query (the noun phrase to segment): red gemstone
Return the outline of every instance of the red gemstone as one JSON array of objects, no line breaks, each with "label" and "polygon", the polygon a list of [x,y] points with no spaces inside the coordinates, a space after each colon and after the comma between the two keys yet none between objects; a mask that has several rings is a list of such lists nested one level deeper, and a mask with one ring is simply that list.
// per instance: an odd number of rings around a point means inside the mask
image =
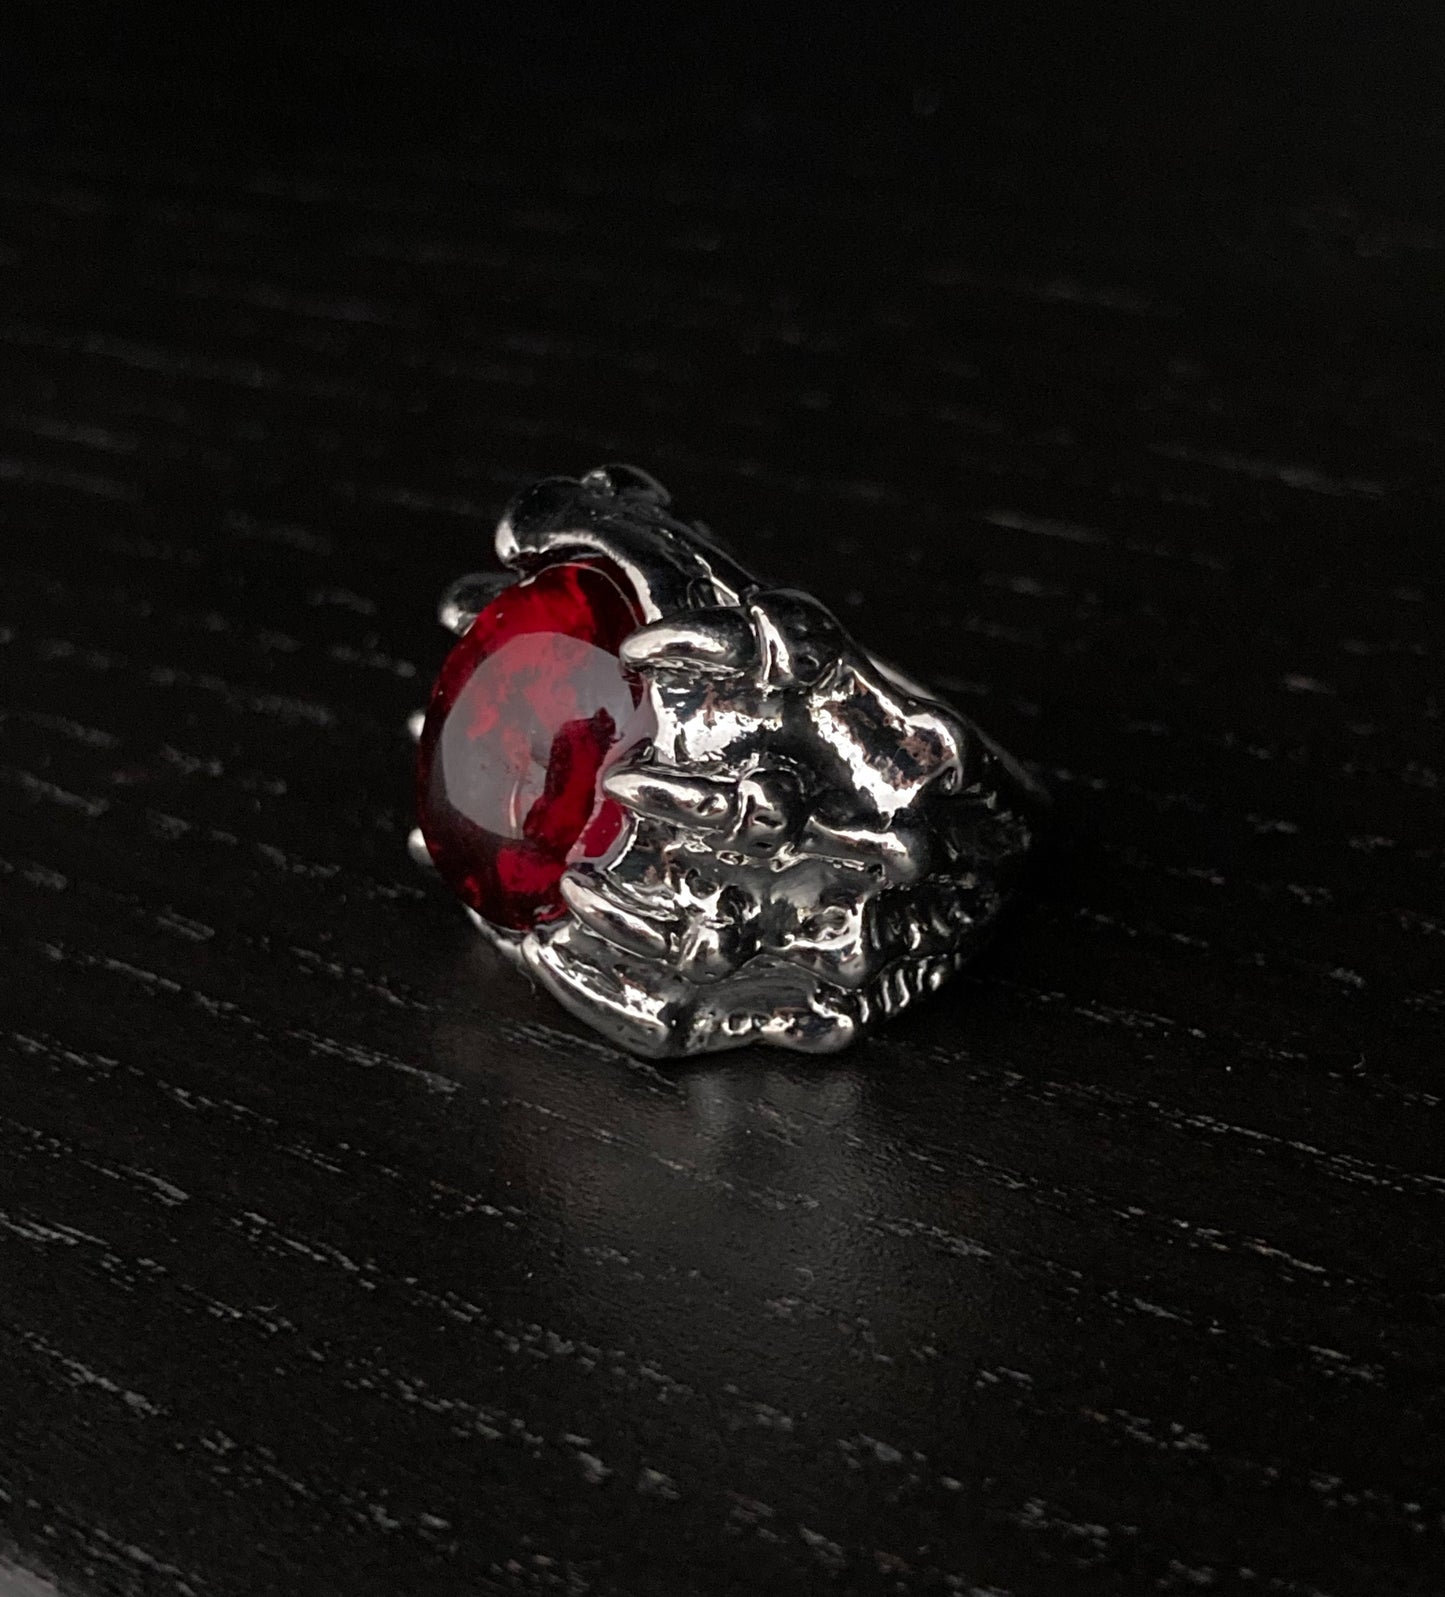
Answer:
[{"label": "red gemstone", "polygon": [[625,817],[617,804],[599,793],[600,773],[624,750],[652,733],[651,716],[638,683],[617,659],[621,641],[643,621],[621,575],[599,562],[555,564],[507,589],[484,608],[445,661],[434,689],[420,742],[418,772],[419,823],[430,853],[442,877],[481,917],[499,927],[523,931],[564,912],[559,881],[570,862],[604,857],[621,833]]}]

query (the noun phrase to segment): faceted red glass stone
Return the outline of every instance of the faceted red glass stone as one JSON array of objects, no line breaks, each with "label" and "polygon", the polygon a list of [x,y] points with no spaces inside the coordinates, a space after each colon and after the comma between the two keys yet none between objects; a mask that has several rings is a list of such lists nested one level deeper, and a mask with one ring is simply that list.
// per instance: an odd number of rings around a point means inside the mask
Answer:
[{"label": "faceted red glass stone", "polygon": [[564,912],[559,882],[569,862],[604,857],[622,832],[624,813],[598,789],[603,766],[652,730],[640,683],[625,671],[618,657],[620,642],[644,620],[621,573],[601,561],[555,564],[505,590],[483,609],[447,658],[435,685],[420,741],[418,771],[419,825],[442,878],[482,917],[497,927],[523,931]]}]

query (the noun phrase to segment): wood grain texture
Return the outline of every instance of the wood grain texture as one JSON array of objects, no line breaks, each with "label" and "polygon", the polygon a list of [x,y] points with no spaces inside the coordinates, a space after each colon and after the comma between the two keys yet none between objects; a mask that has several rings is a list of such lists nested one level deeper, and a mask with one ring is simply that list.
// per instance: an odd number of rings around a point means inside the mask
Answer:
[{"label": "wood grain texture", "polygon": [[[1014,21],[753,39],[690,19],[620,40],[571,32],[548,10],[452,36],[439,13],[339,25],[233,20],[207,37],[68,7],[8,106],[0,191],[0,1579],[124,1597],[510,1593],[1225,1593],[1360,1597],[1445,1591],[1445,950],[1441,621],[1445,302],[1441,31],[1432,13],[1332,11],[1287,49],[1265,23],[1134,20],[1117,40]],[[822,595],[872,645],[931,677],[1046,776],[1060,803],[1052,857],[1002,945],[970,977],[838,1063],[741,1056],[664,1071],[615,1054],[500,966],[406,859],[410,755],[403,727],[443,654],[434,596],[486,554],[500,504],[526,477],[614,458],[645,464],[757,565]]]}]

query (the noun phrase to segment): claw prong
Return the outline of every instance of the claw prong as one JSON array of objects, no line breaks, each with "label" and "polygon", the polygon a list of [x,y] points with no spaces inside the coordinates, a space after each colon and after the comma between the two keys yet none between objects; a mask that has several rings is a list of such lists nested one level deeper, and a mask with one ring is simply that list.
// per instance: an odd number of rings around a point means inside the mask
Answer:
[{"label": "claw prong", "polygon": [[605,495],[633,494],[648,499],[665,508],[671,503],[671,496],[663,485],[649,473],[637,467],[622,463],[610,463],[587,471],[580,480],[582,488]]},{"label": "claw prong", "polygon": [[661,959],[669,956],[670,944],[667,935],[652,919],[622,906],[597,884],[595,872],[585,867],[572,867],[561,879],[560,888],[564,901],[587,927],[610,942],[649,958]]},{"label": "claw prong", "polygon": [[690,830],[726,831],[734,824],[736,815],[736,784],[729,780],[690,776],[656,767],[631,767],[619,765],[608,771],[601,782],[604,792],[626,807],[643,816]]},{"label": "claw prong", "polygon": [[755,637],[744,613],[726,606],[689,612],[644,626],[624,640],[620,654],[625,664],[641,669],[680,669],[696,671],[741,670],[752,664],[756,654]]},{"label": "claw prong", "polygon": [[517,582],[517,574],[505,571],[497,573],[470,573],[457,579],[444,592],[438,606],[438,617],[442,625],[458,636],[465,633],[482,609],[506,588]]}]

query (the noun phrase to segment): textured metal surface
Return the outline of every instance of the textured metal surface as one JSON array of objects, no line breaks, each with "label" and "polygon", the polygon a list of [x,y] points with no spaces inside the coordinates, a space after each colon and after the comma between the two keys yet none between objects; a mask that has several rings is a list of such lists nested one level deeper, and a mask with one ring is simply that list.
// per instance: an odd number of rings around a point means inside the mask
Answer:
[{"label": "textured metal surface", "polygon": [[[700,530],[675,518],[660,483],[632,467],[606,467],[575,479],[551,478],[522,493],[498,526],[497,555],[521,573],[558,559],[603,555],[627,576],[649,622],[623,644],[623,660],[643,676],[655,735],[605,770],[601,787],[631,814],[625,835],[605,859],[571,865],[561,883],[568,914],[521,935],[473,921],[500,951],[535,976],[567,1009],[634,1053],[656,1057],[699,1054],[760,1042],[807,1052],[837,1052],[881,1020],[939,989],[989,938],[1022,867],[1045,796],[1035,780],[941,699],[867,655],[819,602],[799,592],[766,587],[733,562]],[[482,575],[449,586],[439,609],[443,624],[460,633],[497,588]]]}]

